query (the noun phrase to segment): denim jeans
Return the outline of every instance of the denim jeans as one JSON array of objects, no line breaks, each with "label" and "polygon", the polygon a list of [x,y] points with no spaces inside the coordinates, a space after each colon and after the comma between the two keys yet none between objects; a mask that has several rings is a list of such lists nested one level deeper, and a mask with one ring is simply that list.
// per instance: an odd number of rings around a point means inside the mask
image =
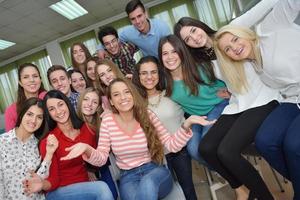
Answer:
[{"label": "denim jeans", "polygon": [[100,167],[100,180],[105,182],[107,184],[111,191],[115,200],[117,199],[118,195],[115,183],[114,182],[111,174],[109,168],[110,163],[109,160],[108,160],[106,164]]},{"label": "denim jeans", "polygon": [[175,174],[180,185],[184,193],[186,200],[197,200],[197,196],[195,190],[192,178],[192,171],[191,158],[188,153],[185,147],[182,150],[176,153],[170,153],[166,155],[166,159],[168,164],[168,168],[169,168],[171,172],[175,172]]},{"label": "denim jeans", "polygon": [[300,200],[300,172],[299,168],[300,164],[300,110],[296,104],[290,103],[281,103],[266,119],[261,126],[256,136],[255,143],[258,150],[271,166],[277,170],[281,174],[292,182],[294,190],[294,199]]},{"label": "denim jeans", "polygon": [[60,187],[57,189],[53,191],[47,193],[46,198],[48,200],[84,200],[114,200],[114,199],[110,190],[106,183],[102,181],[97,181],[93,182],[85,182],[77,183],[66,186]]},{"label": "denim jeans", "polygon": [[[193,124],[192,127],[193,136],[192,137],[188,142],[187,145],[187,149],[191,157],[195,160],[202,164],[207,165],[203,158],[200,155],[198,150],[200,142],[203,137],[208,131],[212,126],[213,125],[205,126],[200,125],[196,124]],[[223,100],[223,101],[215,106],[206,116],[207,116],[207,120],[211,120],[218,119],[226,106],[228,105],[228,100]]]},{"label": "denim jeans", "polygon": [[155,164],[151,162],[135,168],[128,170],[121,170],[120,187],[120,196],[122,200],[156,200],[164,197],[171,191],[173,182],[171,174],[169,170],[164,166]]}]

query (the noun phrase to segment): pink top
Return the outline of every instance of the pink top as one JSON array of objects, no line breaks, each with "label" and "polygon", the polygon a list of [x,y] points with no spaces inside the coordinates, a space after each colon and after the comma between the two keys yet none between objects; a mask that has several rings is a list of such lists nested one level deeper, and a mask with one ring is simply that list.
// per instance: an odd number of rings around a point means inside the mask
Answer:
[{"label": "pink top", "polygon": [[[93,151],[90,157],[86,161],[96,166],[103,166],[106,162],[111,148],[116,158],[116,163],[119,168],[127,170],[140,166],[151,161],[151,159],[147,145],[147,140],[145,134],[143,130],[140,126],[140,124],[136,127],[135,131],[131,133],[127,133],[119,127],[116,121],[113,113],[108,113],[103,117],[100,130],[99,137],[98,145],[97,149]],[[154,113],[148,110],[150,119],[157,131],[160,140],[167,150],[171,152],[176,152],[180,150],[185,146],[187,142],[192,136],[192,131],[186,131],[181,128],[174,134],[170,134],[167,130],[162,124]]]},{"label": "pink top", "polygon": [[[5,128],[6,132],[7,132],[12,129],[16,126],[17,119],[18,115],[17,117],[17,111],[16,102],[12,104],[6,108],[5,112],[4,116],[5,114]],[[43,99],[47,92],[48,91],[44,91],[39,94],[38,98]]]}]

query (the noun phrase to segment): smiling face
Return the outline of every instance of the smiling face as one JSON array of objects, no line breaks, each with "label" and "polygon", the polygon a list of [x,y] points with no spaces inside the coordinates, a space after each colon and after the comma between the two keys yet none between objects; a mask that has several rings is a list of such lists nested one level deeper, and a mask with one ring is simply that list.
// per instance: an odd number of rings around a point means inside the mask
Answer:
[{"label": "smiling face", "polygon": [[129,14],[129,19],[134,27],[139,31],[145,34],[149,32],[150,28],[150,25],[147,19],[147,16],[145,12],[141,7],[137,7],[135,10],[130,13]]},{"label": "smiling face", "polygon": [[29,66],[24,68],[23,67],[22,73],[21,71],[19,83],[21,87],[23,87],[25,95],[28,96],[31,94],[37,94],[41,86],[41,79],[39,73],[36,68],[32,67],[33,66]]},{"label": "smiling face", "polygon": [[91,116],[95,114],[99,106],[99,96],[96,92],[92,91],[94,92],[90,92],[86,93],[82,101],[81,109],[83,114],[86,116]]},{"label": "smiling face", "polygon": [[97,66],[97,73],[99,77],[101,82],[105,85],[108,86],[110,82],[116,78],[116,74],[115,74],[110,66],[103,64]]},{"label": "smiling face", "polygon": [[172,72],[173,71],[178,71],[176,70],[181,69],[181,60],[178,54],[172,45],[168,42],[166,42],[166,43],[162,45],[162,60],[164,67],[165,67]]},{"label": "smiling face", "polygon": [[110,97],[111,97],[110,101],[111,105],[115,107],[116,110],[120,113],[132,112],[133,106],[134,106],[133,97],[130,90],[127,85],[123,82],[115,82],[111,87]]},{"label": "smiling face", "polygon": [[247,59],[254,59],[254,54],[253,49],[251,43],[251,41],[247,39],[241,38],[237,36],[230,33],[224,33],[220,38],[218,42],[218,47],[222,52],[233,60],[238,61],[239,61]]},{"label": "smiling face", "polygon": [[181,39],[185,42],[186,45],[192,48],[200,48],[208,45],[208,42],[210,39],[208,35],[202,29],[195,26],[183,26],[180,31],[180,35]]},{"label": "smiling face", "polygon": [[103,42],[104,45],[106,49],[110,54],[115,55],[119,54],[120,50],[120,45],[118,39],[115,35],[107,35],[102,38]]},{"label": "smiling face", "polygon": [[84,50],[80,47],[82,46],[76,45],[75,45],[72,52],[75,62],[79,64],[83,64],[85,62],[86,58],[86,56]]},{"label": "smiling face", "polygon": [[140,65],[140,67],[139,74],[140,82],[146,89],[148,93],[152,91],[156,91],[156,85],[158,84],[159,80],[158,68],[156,64],[152,62],[147,62]]},{"label": "smiling face", "polygon": [[33,133],[38,129],[40,128],[43,121],[43,110],[36,105],[32,105],[25,113],[22,119],[19,127],[26,131],[28,133]]},{"label": "smiling face", "polygon": [[97,80],[96,79],[96,75],[95,72],[96,62],[92,60],[88,62],[87,65],[87,72],[86,72],[88,77],[93,81]]},{"label": "smiling face", "polygon": [[71,82],[71,81],[68,77],[65,71],[61,70],[57,70],[52,72],[51,73],[49,76],[50,82],[52,87],[55,89],[60,91],[67,96],[70,96],[71,90],[70,86]]},{"label": "smiling face", "polygon": [[70,119],[70,112],[67,105],[62,99],[54,98],[49,98],[46,103],[47,108],[50,116],[53,120],[59,124],[66,124]]},{"label": "smiling face", "polygon": [[84,78],[81,73],[77,72],[73,72],[71,75],[71,84],[74,90],[80,93],[86,88],[86,82]]}]

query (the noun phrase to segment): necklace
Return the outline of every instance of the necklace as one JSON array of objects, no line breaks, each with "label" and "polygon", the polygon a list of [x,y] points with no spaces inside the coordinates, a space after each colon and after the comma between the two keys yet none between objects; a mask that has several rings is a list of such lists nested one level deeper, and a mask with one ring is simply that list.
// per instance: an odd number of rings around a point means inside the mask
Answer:
[{"label": "necklace", "polygon": [[211,46],[211,48],[205,48],[205,51],[204,51],[206,55],[210,58],[215,58],[216,57],[215,54],[214,50]]},{"label": "necklace", "polygon": [[[153,107],[157,108],[160,103],[162,96],[162,92],[160,92],[159,96],[158,94],[158,99],[155,103],[155,100],[152,104],[152,101],[151,103],[149,99],[148,101],[148,104],[152,107]],[[157,96],[153,98],[151,99],[156,99]]]}]

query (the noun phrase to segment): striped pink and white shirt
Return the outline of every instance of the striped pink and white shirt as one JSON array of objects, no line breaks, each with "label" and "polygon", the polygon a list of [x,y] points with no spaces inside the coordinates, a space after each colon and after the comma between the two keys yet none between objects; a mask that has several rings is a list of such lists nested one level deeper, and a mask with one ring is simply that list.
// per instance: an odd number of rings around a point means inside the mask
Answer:
[{"label": "striped pink and white shirt", "polygon": [[[142,165],[151,161],[151,159],[147,145],[147,140],[145,134],[143,130],[140,126],[140,124],[136,127],[135,131],[131,133],[127,133],[119,127],[113,113],[108,113],[103,117],[100,129],[98,146],[97,149],[93,151],[89,159],[85,160],[95,166],[103,166],[106,162],[111,148],[113,153],[116,158],[116,162],[117,166],[121,169],[128,170]],[[162,124],[157,117],[152,111],[148,111],[150,119],[157,131],[160,140],[166,149],[171,152],[177,152],[181,150],[186,144],[188,140],[192,137],[192,130],[186,131],[181,127],[175,134],[170,134],[167,130]]]}]

